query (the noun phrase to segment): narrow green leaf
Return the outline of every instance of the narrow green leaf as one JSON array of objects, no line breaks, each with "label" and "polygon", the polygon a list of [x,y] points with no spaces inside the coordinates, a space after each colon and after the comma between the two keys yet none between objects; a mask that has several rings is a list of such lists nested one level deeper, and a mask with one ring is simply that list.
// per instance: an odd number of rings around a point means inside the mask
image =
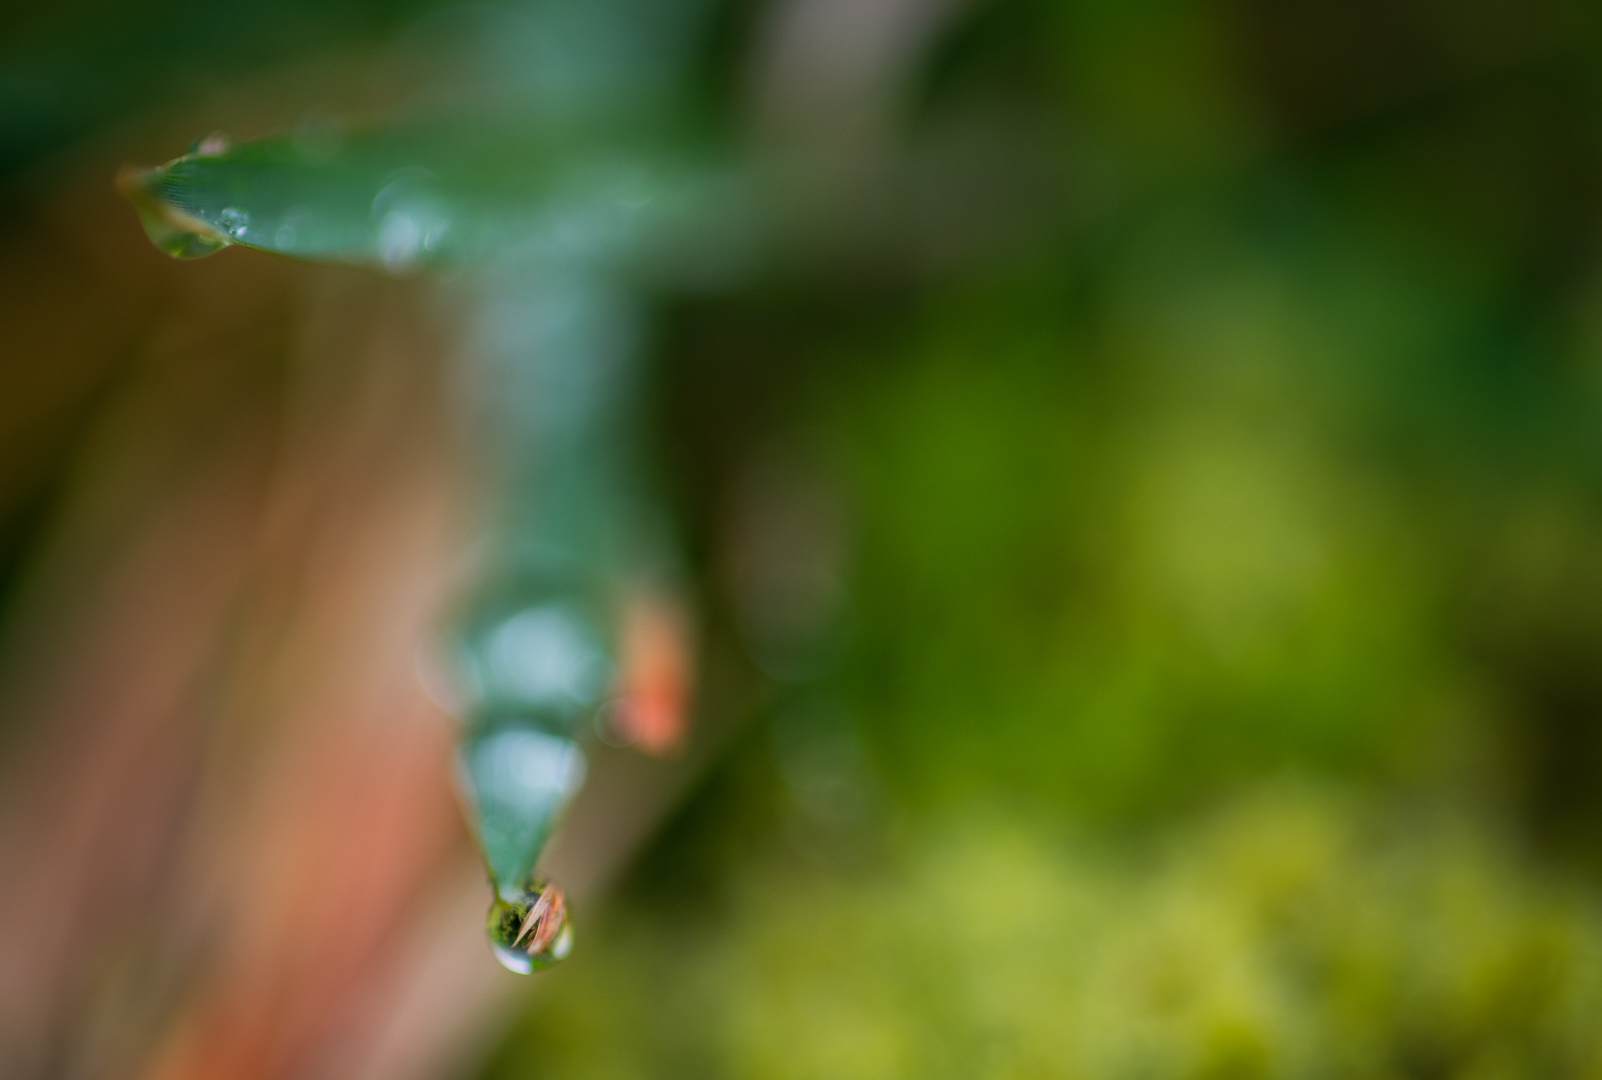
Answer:
[{"label": "narrow green leaf", "polygon": [[749,216],[731,171],[706,165],[711,155],[686,151],[669,139],[584,138],[570,133],[536,133],[514,124],[452,130],[445,126],[343,135],[283,135],[234,144],[217,135],[200,141],[191,152],[155,169],[124,169],[118,186],[135,206],[153,243],[172,256],[194,259],[234,244],[309,260],[375,265],[397,272],[427,264],[511,259],[551,264],[626,267],[690,246],[727,249]]}]

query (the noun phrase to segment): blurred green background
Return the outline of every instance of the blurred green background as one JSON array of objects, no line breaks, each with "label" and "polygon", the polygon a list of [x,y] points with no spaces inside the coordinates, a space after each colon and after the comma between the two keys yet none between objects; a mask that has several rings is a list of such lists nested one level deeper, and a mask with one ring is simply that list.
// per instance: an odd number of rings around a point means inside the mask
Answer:
[{"label": "blurred green background", "polygon": [[[703,603],[707,655],[737,668],[739,731],[600,909],[584,912],[575,957],[540,983],[482,1069],[485,1078],[1254,1077],[1602,1077],[1602,45],[1596,12],[1577,3],[978,0],[945,7],[888,95],[881,127],[837,153],[890,162],[851,204],[854,226],[734,289],[664,303],[652,356],[652,439]],[[52,174],[42,163],[121,114],[172,106],[192,84],[384,36],[411,13],[389,6],[194,3],[44,9],[6,16],[3,141],[14,214]],[[708,112],[743,123],[762,5],[719,6],[696,71]],[[7,506],[13,564],[23,566],[39,514]]]}]

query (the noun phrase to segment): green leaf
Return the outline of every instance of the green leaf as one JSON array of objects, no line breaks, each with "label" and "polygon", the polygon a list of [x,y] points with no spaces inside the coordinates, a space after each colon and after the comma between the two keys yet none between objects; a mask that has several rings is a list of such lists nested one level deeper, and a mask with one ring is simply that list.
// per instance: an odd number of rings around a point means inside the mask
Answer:
[{"label": "green leaf", "polygon": [[155,169],[124,169],[118,186],[135,206],[153,243],[172,256],[195,259],[232,244],[315,261],[376,265],[395,272],[438,262],[481,263],[492,260],[564,266],[601,265],[611,269],[653,265],[695,246],[700,266],[709,251],[740,249],[750,203],[733,171],[710,164],[712,156],[670,132],[648,136],[547,131],[516,122],[499,125],[440,125],[359,133],[298,133],[233,144],[221,135],[200,140],[191,152]]}]

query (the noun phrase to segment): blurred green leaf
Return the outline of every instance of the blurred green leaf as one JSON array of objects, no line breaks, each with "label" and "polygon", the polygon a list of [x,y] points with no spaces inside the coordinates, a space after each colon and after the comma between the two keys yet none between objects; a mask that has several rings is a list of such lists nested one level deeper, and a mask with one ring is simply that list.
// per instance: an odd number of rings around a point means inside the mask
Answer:
[{"label": "blurred green leaf", "polygon": [[347,134],[331,126],[236,144],[219,134],[200,140],[193,151],[155,170],[125,170],[119,181],[158,248],[179,258],[200,257],[232,244],[304,259],[373,265],[397,272],[433,263],[502,263],[662,273],[669,256],[695,244],[699,266],[731,258],[753,225],[749,192],[693,138],[664,128],[642,138],[589,125],[573,130],[545,131],[525,121],[496,124],[456,123]]}]

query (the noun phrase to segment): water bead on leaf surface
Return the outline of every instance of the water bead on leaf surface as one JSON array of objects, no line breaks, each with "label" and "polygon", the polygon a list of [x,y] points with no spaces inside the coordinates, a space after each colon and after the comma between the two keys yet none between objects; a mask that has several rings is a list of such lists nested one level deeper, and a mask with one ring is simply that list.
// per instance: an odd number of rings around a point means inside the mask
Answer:
[{"label": "water bead on leaf surface", "polygon": [[222,229],[229,235],[237,239],[244,239],[249,229],[249,216],[247,212],[234,207],[229,207],[222,210],[219,216],[219,223]]},{"label": "water bead on leaf surface", "polygon": [[225,132],[217,131],[197,139],[190,145],[189,154],[199,156],[216,156],[227,152],[233,145],[233,138]]}]

